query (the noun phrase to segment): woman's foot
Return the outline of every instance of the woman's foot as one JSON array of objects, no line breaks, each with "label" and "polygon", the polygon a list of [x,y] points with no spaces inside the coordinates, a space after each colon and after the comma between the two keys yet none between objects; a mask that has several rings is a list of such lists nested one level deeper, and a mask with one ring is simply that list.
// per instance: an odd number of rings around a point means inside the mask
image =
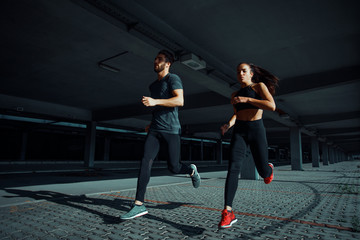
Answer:
[{"label": "woman's foot", "polygon": [[265,184],[267,184],[271,183],[272,179],[273,181],[274,173],[274,165],[271,163],[269,163],[270,168],[271,166],[272,171],[271,175],[269,177],[265,178],[264,179]]},{"label": "woman's foot", "polygon": [[225,208],[222,212],[222,216],[221,220],[219,224],[219,228],[230,228],[236,221],[237,223],[237,219],[236,219],[234,214],[233,211],[229,211],[226,209]]}]

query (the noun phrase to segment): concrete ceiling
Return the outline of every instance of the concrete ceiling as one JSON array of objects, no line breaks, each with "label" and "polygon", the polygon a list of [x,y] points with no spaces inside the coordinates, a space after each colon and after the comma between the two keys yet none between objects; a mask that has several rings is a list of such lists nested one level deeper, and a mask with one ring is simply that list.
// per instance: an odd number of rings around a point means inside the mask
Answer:
[{"label": "concrete ceiling", "polygon": [[[153,59],[160,49],[166,48],[176,53],[178,57],[187,53],[193,53],[205,61],[207,65],[206,69],[196,71],[178,61],[172,66],[172,71],[182,77],[185,89],[185,107],[181,109],[180,115],[183,128],[195,136],[219,136],[219,126],[228,120],[232,113],[229,96],[240,87],[236,80],[235,67],[240,61],[252,62],[276,74],[281,80],[275,99],[279,110],[275,112],[265,112],[264,117],[270,145],[289,146],[289,127],[301,127],[304,136],[315,136],[347,153],[360,154],[360,26],[359,3],[355,0],[297,0],[293,1],[279,0],[272,1],[212,0],[155,1],[145,0],[122,1],[110,0],[80,0],[48,1],[4,0],[0,9],[2,36],[1,40],[0,109],[3,114],[62,119],[70,121],[97,121],[99,125],[107,125],[141,129],[151,120],[149,110],[140,104],[141,96],[149,94],[148,85],[157,78],[153,70]],[[100,62],[118,71],[115,72],[99,67]]]}]

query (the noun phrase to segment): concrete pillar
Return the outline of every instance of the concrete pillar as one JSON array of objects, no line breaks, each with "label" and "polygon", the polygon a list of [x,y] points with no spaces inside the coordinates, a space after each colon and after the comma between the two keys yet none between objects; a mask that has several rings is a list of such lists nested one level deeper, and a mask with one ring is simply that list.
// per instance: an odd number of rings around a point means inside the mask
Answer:
[{"label": "concrete pillar", "polygon": [[92,121],[87,124],[86,133],[85,149],[84,160],[84,166],[86,167],[90,167],[90,168],[94,167],[95,150],[96,130],[96,122]]},{"label": "concrete pillar", "polygon": [[111,141],[110,137],[105,137],[104,148],[104,161],[109,161],[110,157],[110,145]]},{"label": "concrete pillar", "polygon": [[343,160],[343,152],[339,150],[339,162],[342,162]]},{"label": "concrete pillar", "polygon": [[276,162],[280,162],[281,161],[280,158],[280,149],[277,147],[276,146],[275,153],[275,160]]},{"label": "concrete pillar", "polygon": [[241,168],[241,179],[259,180],[259,175],[256,169],[256,167],[251,153],[249,149],[248,148],[247,156],[245,160],[243,162]]},{"label": "concrete pillar", "polygon": [[323,165],[328,165],[329,159],[328,146],[326,142],[323,142],[322,145],[322,155]]},{"label": "concrete pillar", "polygon": [[26,159],[27,146],[28,140],[28,132],[26,131],[25,130],[22,134],[22,141],[21,150],[20,157],[20,161],[25,161]]},{"label": "concrete pillar", "polygon": [[216,159],[218,164],[222,164],[223,157],[222,154],[223,150],[222,152],[222,140],[220,139],[221,140],[217,140],[216,147]]},{"label": "concrete pillar", "polygon": [[341,162],[342,160],[341,155],[342,153],[339,149],[338,152],[338,162]]},{"label": "concrete pillar", "polygon": [[312,162],[312,167],[319,167],[319,143],[317,137],[313,136],[312,138],[311,136],[311,146]]},{"label": "concrete pillar", "polygon": [[334,149],[334,163],[338,163],[338,150],[336,149]]},{"label": "concrete pillar", "polygon": [[317,138],[318,137],[311,137],[311,158],[312,166],[315,167],[320,167],[319,161],[320,162],[319,146],[319,142]]},{"label": "concrete pillar", "polygon": [[342,156],[343,152],[339,150],[339,162],[342,162],[343,161],[343,157]]},{"label": "concrete pillar", "polygon": [[189,161],[192,161],[192,144],[190,140],[189,143]]},{"label": "concrete pillar", "polygon": [[292,170],[303,170],[302,167],[302,154],[301,137],[301,133],[299,128],[297,127],[292,127],[290,130],[290,140],[291,160],[291,164]]},{"label": "concrete pillar", "polygon": [[329,162],[330,164],[334,164],[334,148],[333,147],[329,147]]},{"label": "concrete pillar", "polygon": [[337,150],[337,161],[340,162],[341,162],[341,151],[339,150]]},{"label": "concrete pillar", "polygon": [[217,158],[217,144],[214,145],[216,146],[212,148],[213,152],[213,160],[215,160],[216,162]]}]

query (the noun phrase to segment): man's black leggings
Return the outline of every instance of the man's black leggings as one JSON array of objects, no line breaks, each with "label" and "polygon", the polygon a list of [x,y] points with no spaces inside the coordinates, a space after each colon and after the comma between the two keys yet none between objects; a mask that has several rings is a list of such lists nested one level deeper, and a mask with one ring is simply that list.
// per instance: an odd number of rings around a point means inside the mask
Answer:
[{"label": "man's black leggings", "polygon": [[169,157],[167,161],[168,165],[168,169],[173,173],[180,174],[192,174],[192,169],[187,165],[180,163],[180,156],[181,148],[180,135],[178,134],[173,134],[151,131],[151,129],[146,138],[145,142],[144,151],[144,155],[142,160],[139,174],[138,178],[137,187],[136,200],[144,202],[144,198],[146,190],[147,185],[150,179],[151,169],[153,162],[157,155],[159,151],[160,147],[160,140],[164,139],[167,144],[168,148]]},{"label": "man's black leggings", "polygon": [[263,178],[269,177],[271,175],[272,171],[271,167],[268,164],[268,146],[266,136],[266,132],[263,123],[262,119],[254,121],[241,121],[237,120],[235,124],[231,141],[230,148],[230,160],[228,168],[228,171],[225,188],[225,206],[232,206],[233,201],[236,191],[238,187],[238,179],[241,169],[242,162],[247,159],[247,151],[249,145],[259,175]]}]

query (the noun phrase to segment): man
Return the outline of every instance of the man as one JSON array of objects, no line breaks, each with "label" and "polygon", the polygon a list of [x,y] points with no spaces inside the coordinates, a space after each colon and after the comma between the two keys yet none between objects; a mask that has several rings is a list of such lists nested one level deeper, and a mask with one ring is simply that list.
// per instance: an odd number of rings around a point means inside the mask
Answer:
[{"label": "man", "polygon": [[180,163],[180,133],[181,127],[178,116],[178,108],[184,104],[183,89],[181,80],[177,75],[169,73],[170,66],[174,61],[173,54],[166,50],[161,50],[156,57],[154,61],[154,71],[157,73],[158,79],[150,85],[151,97],[143,96],[142,103],[148,107],[153,107],[152,118],[151,124],[145,128],[148,133],[145,141],[144,154],[141,164],[137,185],[137,189],[135,203],[131,210],[120,218],[124,220],[130,219],[144,215],[148,213],[144,204],[144,198],[147,185],[150,179],[151,168],[154,160],[159,151],[160,145],[160,140],[165,140],[167,144],[169,156],[168,163],[168,168],[172,173],[181,174],[188,174],[191,176],[193,185],[197,189],[200,185],[201,179],[195,164],[187,165]]}]

